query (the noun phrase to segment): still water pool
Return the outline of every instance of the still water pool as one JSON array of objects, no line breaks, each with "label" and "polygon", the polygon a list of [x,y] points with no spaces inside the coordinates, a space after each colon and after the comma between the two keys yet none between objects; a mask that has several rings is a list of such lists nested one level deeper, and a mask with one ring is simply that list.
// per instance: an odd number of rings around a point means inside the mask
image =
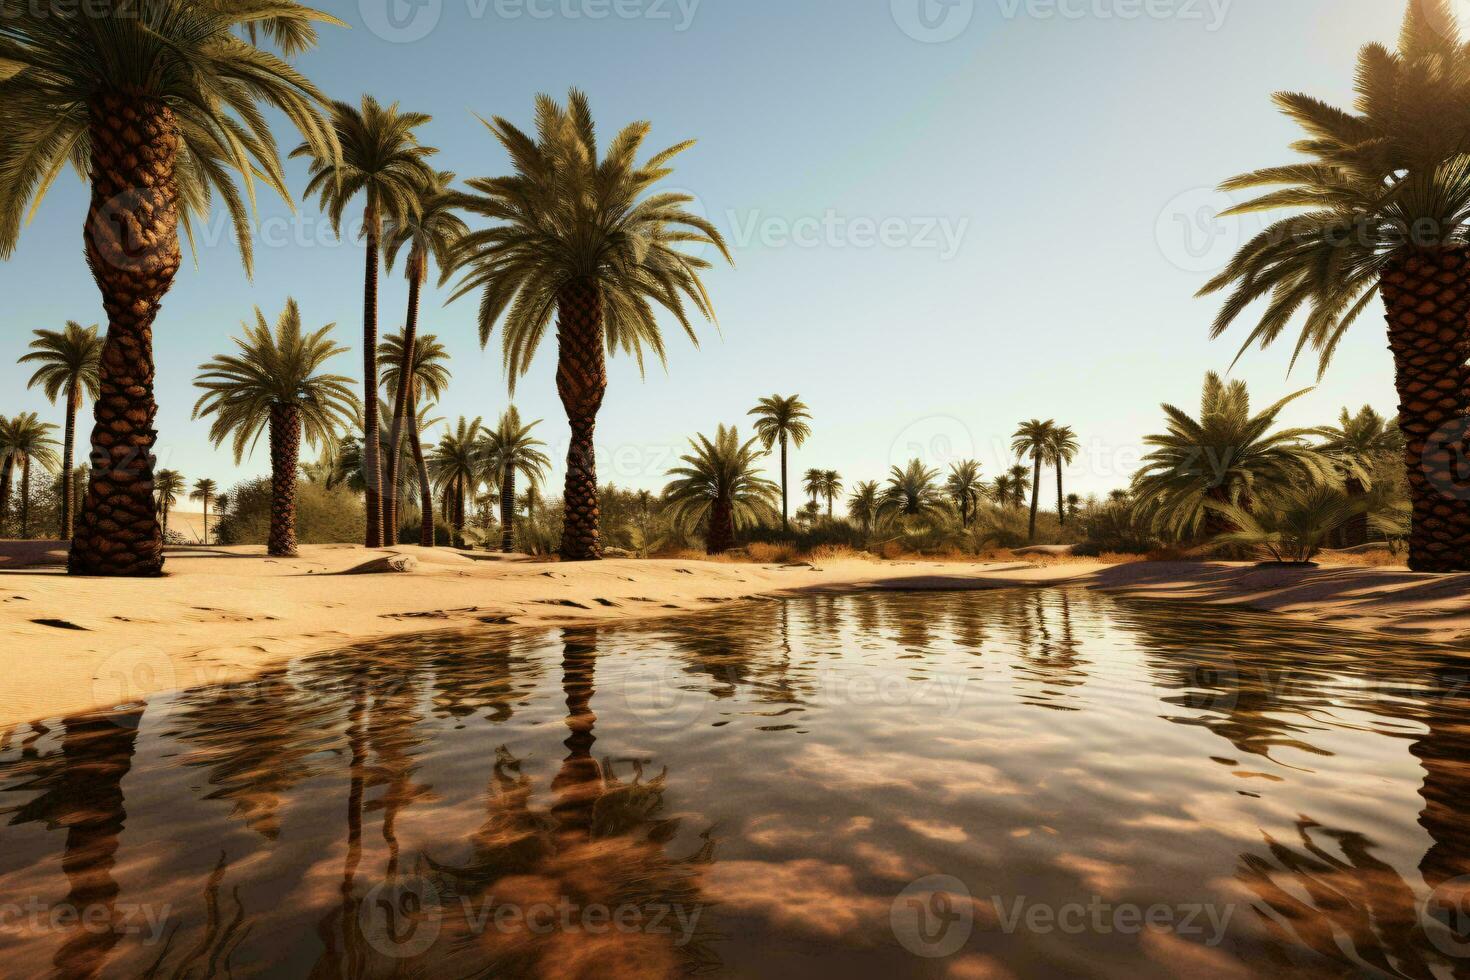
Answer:
[{"label": "still water pool", "polygon": [[407,638],[299,661],[250,682],[195,689],[102,713],[17,727],[0,736],[0,977],[643,977],[697,973],[748,977],[1447,976],[1470,971],[1470,687],[1457,651],[1343,634],[1253,613],[1123,601],[1087,591],[1063,590],[825,596],[739,604],[654,624]]}]

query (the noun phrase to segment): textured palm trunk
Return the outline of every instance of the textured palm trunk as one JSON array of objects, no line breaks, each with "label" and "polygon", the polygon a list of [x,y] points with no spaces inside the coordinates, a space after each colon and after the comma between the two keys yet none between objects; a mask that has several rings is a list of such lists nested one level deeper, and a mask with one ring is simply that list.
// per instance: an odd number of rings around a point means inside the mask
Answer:
[{"label": "textured palm trunk", "polygon": [[1470,389],[1470,330],[1470,247],[1460,246],[1451,248],[1419,249],[1393,261],[1380,280],[1400,402],[1400,423],[1406,442],[1406,463],[1413,509],[1413,525],[1409,542],[1409,566],[1418,572],[1470,571]]},{"label": "textured palm trunk", "polygon": [[401,446],[410,397],[420,299],[421,285],[425,270],[425,257],[416,246],[410,253],[407,272],[409,285],[407,309],[403,337],[403,348],[399,366],[399,380],[394,401],[394,415],[390,431],[389,458],[386,470],[385,503],[387,541],[392,544],[398,543],[401,520]]},{"label": "textured palm trunk", "polygon": [[[419,491],[419,500],[421,515],[420,542],[421,546],[431,548],[435,546],[435,523],[432,490],[425,457],[417,425],[409,428],[409,440],[417,471]],[[410,412],[417,418],[416,398],[410,406]]]},{"label": "textured palm trunk", "polygon": [[5,460],[0,465],[0,535],[8,524],[9,519],[10,503],[14,466],[14,456],[7,454]]},{"label": "textured palm trunk", "polygon": [[711,555],[721,554],[731,549],[734,544],[733,512],[731,501],[724,498],[718,498],[711,508],[707,538],[707,552]]},{"label": "textured palm trunk", "polygon": [[203,510],[202,519],[202,529],[203,543],[206,547],[209,543],[209,496],[205,495],[202,499],[202,506]]},{"label": "textured palm trunk", "polygon": [[1039,509],[1039,502],[1041,471],[1041,456],[1037,453],[1034,457],[1033,474],[1033,481],[1031,499],[1029,526],[1029,541],[1034,543],[1036,538]]},{"label": "textured palm trunk", "polygon": [[101,293],[109,324],[99,365],[99,396],[95,402],[88,485],[74,531],[68,566],[72,574],[146,576],[162,573],[162,532],[153,498],[153,447],[156,440],[152,325],[180,264],[177,194],[173,177],[179,142],[176,118],[164,102],[106,91],[89,102],[91,198],[85,231],[86,260]]},{"label": "textured palm trunk", "polygon": [[366,247],[364,285],[364,327],[363,346],[364,368],[364,433],[363,452],[366,522],[365,545],[370,548],[382,547],[384,540],[384,516],[382,496],[382,471],[378,398],[377,346],[378,342],[377,309],[380,221],[375,204],[370,201],[364,212]]},{"label": "textured palm trunk", "polygon": [[1061,526],[1065,527],[1067,520],[1063,487],[1063,471],[1060,459],[1055,461],[1056,475],[1058,510],[1058,515]]},{"label": "textured palm trunk", "polygon": [[31,461],[30,456],[22,457],[21,469],[22,473],[21,478],[20,511],[21,535],[22,539],[29,539],[30,487]]},{"label": "textured palm trunk", "polygon": [[501,482],[501,519],[502,529],[501,552],[510,553],[514,550],[516,513],[515,506],[515,469],[511,466],[505,466]]},{"label": "textured palm trunk", "polygon": [[[1341,539],[1343,547],[1353,547],[1367,543],[1369,531],[1368,515],[1366,511],[1353,516],[1341,529]],[[1344,490],[1349,499],[1356,503],[1362,503],[1367,493],[1366,486],[1359,480],[1349,476],[1344,482]]]},{"label": "textured palm trunk", "polygon": [[563,688],[567,710],[565,723],[569,733],[563,744],[569,751],[551,785],[553,799],[550,810],[559,837],[570,844],[588,840],[592,836],[596,805],[604,786],[603,773],[592,751],[596,741],[594,730],[597,716],[592,712],[597,652],[597,630],[591,627],[564,629]]},{"label": "textured palm trunk", "polygon": [[68,393],[63,452],[62,487],[62,511],[60,521],[60,540],[67,541],[72,537],[74,525],[74,492],[72,475],[75,450],[76,415],[79,409],[81,392],[74,382]]},{"label": "textured palm trunk", "polygon": [[782,523],[783,532],[789,532],[788,478],[788,438],[784,431],[780,434],[781,464]]},{"label": "textured palm trunk", "polygon": [[566,561],[601,560],[600,521],[594,450],[595,421],[606,391],[606,374],[602,298],[596,284],[583,281],[564,286],[558,297],[558,354],[557,389],[569,419],[571,433],[564,492],[565,520],[559,555]]},{"label": "textured palm trunk", "polygon": [[272,406],[269,421],[269,431],[272,473],[272,498],[268,550],[270,555],[280,557],[293,557],[297,555],[296,515],[297,472],[302,424],[300,406],[276,404]]}]

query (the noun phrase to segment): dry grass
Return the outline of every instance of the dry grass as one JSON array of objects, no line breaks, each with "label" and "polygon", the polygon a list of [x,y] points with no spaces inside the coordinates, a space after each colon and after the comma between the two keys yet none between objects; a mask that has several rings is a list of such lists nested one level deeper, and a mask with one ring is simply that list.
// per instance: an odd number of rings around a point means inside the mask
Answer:
[{"label": "dry grass", "polygon": [[1348,553],[1333,551],[1326,551],[1320,554],[1316,560],[1319,564],[1327,565],[1361,567],[1395,567],[1407,565],[1408,557],[1403,551],[1396,555],[1387,548],[1383,549],[1360,553]]}]

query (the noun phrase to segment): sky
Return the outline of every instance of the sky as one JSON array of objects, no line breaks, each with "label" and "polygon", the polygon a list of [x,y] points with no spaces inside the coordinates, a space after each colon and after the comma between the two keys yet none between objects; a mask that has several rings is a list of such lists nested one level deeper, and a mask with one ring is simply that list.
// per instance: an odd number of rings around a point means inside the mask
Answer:
[{"label": "sky", "polygon": [[[1294,127],[1272,109],[1270,93],[1291,88],[1347,105],[1358,46],[1394,40],[1403,5],[1387,0],[576,0],[320,0],[340,20],[297,65],[331,97],[355,101],[362,93],[433,115],[420,140],[439,149],[434,163],[463,177],[507,174],[508,159],[475,116],[500,115],[529,130],[535,93],[587,90],[603,139],[633,120],[651,121],[650,150],[695,137],[665,186],[687,192],[732,242],[736,262],[707,276],[720,324],[703,328],[697,349],[668,322],[668,368],[614,359],[597,433],[600,480],[658,490],[692,434],[739,423],[761,395],[799,393],[813,413],[813,438],[792,457],[792,470],[837,469],[850,486],[916,457],[937,468],[973,456],[991,478],[1009,465],[1009,438],[1019,422],[1038,416],[1074,427],[1084,449],[1067,474],[1068,490],[1101,494],[1126,483],[1162,419],[1161,401],[1195,407],[1206,370],[1230,371],[1244,332],[1208,339],[1218,300],[1193,295],[1258,223],[1214,217],[1231,199],[1213,189],[1234,173],[1290,161]],[[229,344],[257,304],[272,318],[294,296],[307,326],[337,323],[337,339],[355,349],[333,367],[360,378],[362,243],[337,239],[313,202],[260,198],[254,279],[246,279],[222,214],[211,217],[193,265],[187,258],[155,324],[160,464],[227,485],[270,469],[265,444],[238,466],[191,416],[197,367]],[[18,357],[34,329],[103,319],[81,248],[86,189],[70,174],[59,180],[0,272],[5,342]],[[452,355],[453,382],[435,415],[493,420],[510,404],[497,335],[481,350],[472,298],[445,306],[450,289],[427,289],[420,328],[439,336]],[[1324,379],[1282,416],[1291,425],[1325,425],[1346,405],[1395,410],[1392,367],[1380,318],[1362,318]],[[560,464],[568,440],[548,342],[515,397]],[[1317,382],[1314,362],[1288,373],[1289,344],[1247,353],[1234,368],[1261,406]],[[11,357],[0,357],[1,412],[32,411],[62,421]],[[382,279],[380,329],[399,329],[408,292],[400,267]],[[298,198],[306,170],[293,160],[287,171]],[[297,139],[279,118],[278,140],[288,149]]]}]

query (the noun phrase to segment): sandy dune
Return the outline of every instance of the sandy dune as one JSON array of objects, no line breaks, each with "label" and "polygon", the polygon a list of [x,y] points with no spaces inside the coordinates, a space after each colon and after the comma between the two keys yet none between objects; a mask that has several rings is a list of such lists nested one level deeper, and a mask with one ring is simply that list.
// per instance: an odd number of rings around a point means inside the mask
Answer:
[{"label": "sandy dune", "polygon": [[[149,580],[72,579],[63,572],[64,552],[56,542],[0,542],[0,673],[0,725],[123,702],[159,691],[249,677],[269,664],[374,637],[457,628],[529,627],[671,615],[757,595],[874,589],[968,589],[1081,582],[1125,595],[1247,605],[1348,628],[1443,641],[1470,639],[1470,575],[1438,577],[1372,567],[1273,571],[1216,563],[1101,564],[973,564],[847,560],[788,566],[673,560],[616,560],[583,566],[406,547],[373,551],[354,546],[306,546],[297,560],[271,560],[254,547],[169,549],[167,577]],[[407,573],[347,574],[365,564],[399,555],[413,559]]]}]

